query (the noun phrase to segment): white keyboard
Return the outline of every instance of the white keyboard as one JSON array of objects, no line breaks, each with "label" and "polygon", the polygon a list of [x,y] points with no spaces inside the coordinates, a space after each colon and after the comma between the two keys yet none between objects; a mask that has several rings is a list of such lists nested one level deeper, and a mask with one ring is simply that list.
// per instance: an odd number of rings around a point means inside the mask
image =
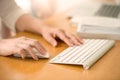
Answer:
[{"label": "white keyboard", "polygon": [[84,42],[85,43],[80,46],[78,46],[70,47],[66,49],[62,52],[52,59],[51,58],[50,63],[54,63],[65,64],[70,64],[79,65],[83,65],[84,69],[89,69],[92,64],[93,64],[108,51],[115,43],[115,42],[114,40],[110,40],[96,39],[85,39]]}]

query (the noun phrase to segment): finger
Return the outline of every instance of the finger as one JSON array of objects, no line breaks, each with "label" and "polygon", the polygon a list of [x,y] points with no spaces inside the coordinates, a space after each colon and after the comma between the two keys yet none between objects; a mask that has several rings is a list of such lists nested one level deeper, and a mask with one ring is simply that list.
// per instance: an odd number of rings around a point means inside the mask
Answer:
[{"label": "finger", "polygon": [[36,48],[41,54],[41,55],[45,55],[47,51],[46,52],[45,48],[39,43],[40,42],[34,39],[29,39],[26,41],[24,41],[24,44],[32,45],[31,46]]},{"label": "finger", "polygon": [[41,55],[45,55],[47,52],[44,48],[44,47],[38,44],[34,45],[34,47],[39,51]]},{"label": "finger", "polygon": [[77,45],[81,45],[83,42],[82,38],[81,38],[77,36],[72,34],[67,33],[65,34],[69,37],[73,44]]},{"label": "finger", "polygon": [[73,46],[73,45],[69,39],[69,37],[67,37],[65,33],[63,32],[65,31],[57,31],[59,32],[55,33],[57,37],[64,41],[68,46]]},{"label": "finger", "polygon": [[32,50],[32,49],[33,48],[29,47],[25,50],[29,53],[27,54],[30,54],[34,60],[38,60],[38,58]]},{"label": "finger", "polygon": [[25,59],[25,54],[27,53],[23,50],[21,50],[17,53],[21,55],[22,59]]},{"label": "finger", "polygon": [[47,51],[43,46],[44,45],[40,44],[40,42],[36,40],[34,40],[32,44],[34,44],[32,46],[34,47],[42,53],[43,56]]},{"label": "finger", "polygon": [[78,41],[83,44],[84,42],[83,38],[79,36],[75,36]]},{"label": "finger", "polygon": [[47,41],[55,47],[56,45],[57,47],[57,42],[54,37],[50,34],[43,36],[45,39]]},{"label": "finger", "polygon": [[24,49],[20,47],[17,45],[14,51],[14,53],[19,54],[22,58],[23,60],[25,58],[25,54]]},{"label": "finger", "polygon": [[[33,59],[38,60],[38,58],[32,50],[32,49],[29,44],[18,44],[18,46],[19,48],[24,50],[25,52],[25,54],[30,54],[31,55]],[[22,55],[21,54],[21,56],[22,56]]]}]

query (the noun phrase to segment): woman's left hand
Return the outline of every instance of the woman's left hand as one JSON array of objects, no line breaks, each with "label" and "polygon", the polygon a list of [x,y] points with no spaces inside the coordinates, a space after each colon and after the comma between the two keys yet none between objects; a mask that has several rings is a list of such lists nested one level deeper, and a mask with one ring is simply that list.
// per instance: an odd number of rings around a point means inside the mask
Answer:
[{"label": "woman's left hand", "polygon": [[64,30],[56,28],[53,28],[48,26],[44,26],[44,28],[41,33],[42,35],[45,39],[46,40],[55,47],[56,45],[57,47],[57,43],[56,38],[58,38],[66,43],[68,46],[81,45],[83,42],[82,38],[77,36],[77,35],[72,34]]}]

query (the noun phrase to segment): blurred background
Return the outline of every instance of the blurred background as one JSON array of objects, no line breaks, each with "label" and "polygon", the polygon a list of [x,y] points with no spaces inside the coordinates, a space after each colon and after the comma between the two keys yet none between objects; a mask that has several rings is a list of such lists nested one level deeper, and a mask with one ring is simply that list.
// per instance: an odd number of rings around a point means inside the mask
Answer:
[{"label": "blurred background", "polygon": [[64,12],[65,10],[69,9],[74,6],[78,5],[83,2],[96,1],[106,3],[110,2],[108,3],[112,4],[116,4],[119,3],[120,0],[15,0],[18,5],[19,6],[26,11],[34,15],[35,16],[39,17],[40,18],[46,18],[58,13]]}]

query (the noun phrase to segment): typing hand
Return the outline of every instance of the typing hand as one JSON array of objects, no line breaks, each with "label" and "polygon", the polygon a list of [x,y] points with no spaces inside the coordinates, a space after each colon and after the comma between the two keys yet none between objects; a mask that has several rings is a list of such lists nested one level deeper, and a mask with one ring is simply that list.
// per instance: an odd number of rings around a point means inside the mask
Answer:
[{"label": "typing hand", "polygon": [[75,35],[61,29],[54,28],[48,27],[47,27],[43,29],[41,33],[44,38],[51,44],[54,46],[57,46],[57,41],[54,39],[58,38],[65,42],[68,46],[81,45],[83,42],[82,38],[79,37]]},{"label": "typing hand", "polygon": [[47,51],[43,48],[43,47],[37,40],[24,37],[20,37],[20,38],[6,39],[1,40],[0,43],[0,55],[5,56],[13,55],[14,54],[18,54],[24,59],[25,58],[27,54],[31,54],[30,55],[34,60],[38,60],[37,54],[36,56],[34,52],[32,49],[33,47],[37,49],[41,54],[41,55],[45,55]]}]

